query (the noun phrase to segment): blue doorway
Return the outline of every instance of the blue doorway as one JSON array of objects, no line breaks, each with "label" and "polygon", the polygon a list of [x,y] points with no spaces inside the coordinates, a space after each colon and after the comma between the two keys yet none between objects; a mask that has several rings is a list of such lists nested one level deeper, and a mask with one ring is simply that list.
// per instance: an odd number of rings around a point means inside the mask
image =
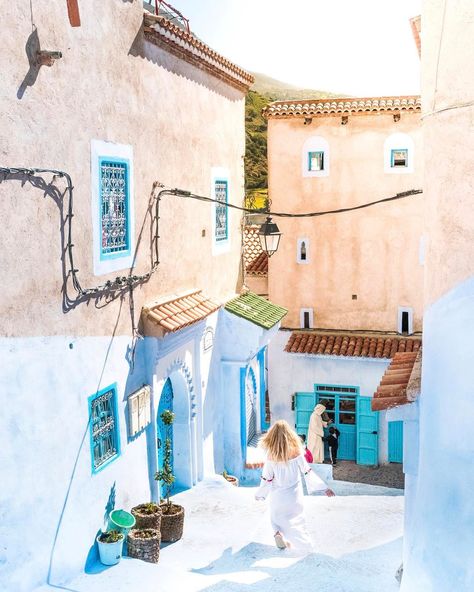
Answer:
[{"label": "blue doorway", "polygon": [[403,463],[403,421],[389,421],[388,424],[388,461],[391,463]]},{"label": "blue doorway", "polygon": [[[164,447],[166,439],[170,438],[172,451],[173,449],[173,426],[164,424],[161,418],[161,414],[166,410],[173,411],[173,390],[170,378],[168,378],[164,384],[160,398],[157,416],[157,442],[158,470],[162,470],[164,461]],[[171,460],[171,467],[173,471],[173,457]]]}]

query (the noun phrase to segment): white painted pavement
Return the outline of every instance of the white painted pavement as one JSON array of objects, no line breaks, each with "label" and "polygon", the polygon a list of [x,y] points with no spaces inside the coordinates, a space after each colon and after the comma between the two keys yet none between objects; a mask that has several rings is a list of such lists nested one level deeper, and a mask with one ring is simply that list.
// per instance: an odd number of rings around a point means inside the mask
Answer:
[{"label": "white painted pavement", "polygon": [[184,537],[180,542],[162,548],[159,563],[155,565],[124,557],[118,565],[108,568],[97,564],[90,572],[82,574],[67,583],[53,582],[36,590],[43,592],[59,589],[74,592],[166,592],[170,591],[243,592],[396,592],[399,588],[394,575],[402,559],[403,497],[400,490],[351,483],[331,482],[338,497],[313,496],[305,498],[308,528],[314,541],[314,551],[306,556],[297,556],[288,551],[279,551],[274,546],[266,502],[257,502],[253,499],[255,488],[234,487],[217,475],[174,498],[186,508]]}]

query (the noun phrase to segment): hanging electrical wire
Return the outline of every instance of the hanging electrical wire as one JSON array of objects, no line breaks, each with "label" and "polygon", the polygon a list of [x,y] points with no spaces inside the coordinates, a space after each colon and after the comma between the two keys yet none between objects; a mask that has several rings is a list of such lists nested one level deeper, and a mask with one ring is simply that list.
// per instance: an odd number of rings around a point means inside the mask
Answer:
[{"label": "hanging electrical wire", "polygon": [[73,185],[70,175],[66,172],[54,169],[38,168],[6,167],[0,167],[0,173],[5,181],[9,176],[21,175],[30,178],[46,173],[53,174],[52,181],[48,185],[52,185],[57,177],[66,179],[66,188],[62,197],[67,194],[67,213],[63,222],[67,225],[67,239],[64,249],[67,255],[69,269],[66,274],[66,278],[70,277],[74,288],[80,300],[92,297],[99,298],[105,294],[128,291],[139,285],[148,281],[156,270],[159,264],[159,256],[158,241],[159,237],[160,201],[164,195],[177,196],[210,203],[217,203],[226,207],[247,213],[260,213],[269,216],[285,218],[305,218],[344,213],[414,196],[422,193],[422,189],[413,189],[399,193],[393,196],[345,208],[302,213],[276,212],[269,212],[264,209],[255,209],[242,207],[229,203],[223,204],[223,202],[213,198],[196,194],[179,188],[168,189],[158,182],[154,182],[148,210],[154,209],[154,214],[151,218],[152,232],[152,262],[149,271],[140,275],[132,274],[132,270],[135,264],[138,251],[138,243],[135,249],[134,259],[129,274],[125,276],[119,276],[100,285],[90,288],[82,288],[78,276],[79,271],[75,266],[74,261],[72,236],[73,202]]}]

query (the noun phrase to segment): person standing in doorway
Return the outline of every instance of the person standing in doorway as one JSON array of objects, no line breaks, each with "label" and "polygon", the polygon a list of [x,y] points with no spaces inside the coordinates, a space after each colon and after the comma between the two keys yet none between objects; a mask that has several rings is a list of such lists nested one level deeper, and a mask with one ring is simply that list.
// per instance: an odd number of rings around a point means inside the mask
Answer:
[{"label": "person standing in doorway", "polygon": [[312,454],[314,463],[324,463],[324,446],[323,442],[324,432],[324,428],[328,426],[331,420],[325,421],[322,418],[322,414],[325,412],[326,408],[323,404],[318,403],[314,409],[310,418],[308,430],[308,437],[307,446]]},{"label": "person standing in doorway", "polygon": [[304,457],[304,451],[301,440],[285,420],[278,420],[260,440],[260,445],[268,455],[262,470],[261,484],[255,495],[256,500],[263,500],[270,494],[271,521],[274,532],[275,545],[281,550],[289,547],[306,552],[310,552],[312,547],[305,525],[301,476],[303,476],[307,487],[308,495],[317,491],[323,491],[329,498],[335,495],[323,480],[314,474]]},{"label": "person standing in doorway", "polygon": [[328,444],[331,464],[336,467],[337,461],[337,455],[340,432],[337,428],[332,426],[329,429],[329,434],[325,440],[326,440]]}]

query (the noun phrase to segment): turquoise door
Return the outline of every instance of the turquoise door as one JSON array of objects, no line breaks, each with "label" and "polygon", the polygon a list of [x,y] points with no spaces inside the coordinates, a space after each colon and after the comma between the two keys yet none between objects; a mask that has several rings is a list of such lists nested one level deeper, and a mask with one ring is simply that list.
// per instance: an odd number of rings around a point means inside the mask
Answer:
[{"label": "turquoise door", "polygon": [[[165,383],[161,394],[159,404],[157,416],[157,442],[158,470],[163,470],[164,454],[164,445],[167,438],[171,439],[171,446],[173,450],[173,427],[164,425],[160,415],[166,410],[173,411],[173,391],[170,379],[168,378]],[[171,465],[173,468],[173,458],[171,461]]]},{"label": "turquoise door", "polygon": [[357,406],[357,464],[366,465],[378,465],[378,412],[371,410],[371,397],[358,397]]},{"label": "turquoise door", "polygon": [[403,463],[403,421],[392,421],[388,423],[388,461],[395,463]]},{"label": "turquoise door", "polygon": [[294,405],[295,415],[295,427],[298,434],[307,436],[308,427],[310,418],[316,403],[316,397],[314,392],[297,392],[295,395]]},{"label": "turquoise door", "polygon": [[[353,389],[357,392],[356,387],[329,387],[325,385],[316,385],[317,402],[321,402],[325,405],[327,414],[332,421],[330,425],[335,427],[340,431],[338,450],[337,456],[338,460],[356,460],[356,402],[357,396],[351,392],[344,392],[343,389]],[[329,451],[325,445],[325,455],[329,458]],[[327,437],[330,430],[326,427],[324,431]],[[336,388],[340,389],[340,392],[335,391]]]}]

